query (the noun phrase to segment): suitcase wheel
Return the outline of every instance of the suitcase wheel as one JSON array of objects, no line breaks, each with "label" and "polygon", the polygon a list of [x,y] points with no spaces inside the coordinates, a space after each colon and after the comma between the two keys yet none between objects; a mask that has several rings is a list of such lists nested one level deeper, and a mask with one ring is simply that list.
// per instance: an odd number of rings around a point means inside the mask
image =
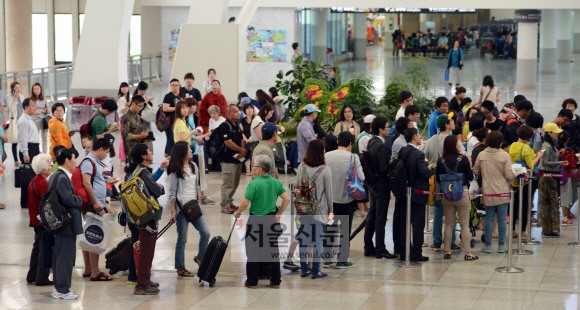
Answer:
[{"label": "suitcase wheel", "polygon": [[214,286],[216,282],[215,278],[210,284],[209,282],[209,286],[211,287],[215,287]]},{"label": "suitcase wheel", "polygon": [[472,239],[470,242],[471,248],[474,248],[476,243],[475,239]]}]

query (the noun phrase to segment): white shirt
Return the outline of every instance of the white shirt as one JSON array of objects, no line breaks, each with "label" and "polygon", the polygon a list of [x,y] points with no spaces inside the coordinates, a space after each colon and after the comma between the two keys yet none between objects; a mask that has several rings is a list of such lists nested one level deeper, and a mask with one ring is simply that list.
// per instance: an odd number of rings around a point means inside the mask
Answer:
[{"label": "white shirt", "polygon": [[40,139],[36,125],[31,116],[25,113],[18,119],[18,140],[21,151],[25,157],[29,155],[28,150],[28,143],[39,143]]},{"label": "white shirt", "polygon": [[119,116],[120,119],[125,113],[122,112],[122,110],[126,107],[128,103],[125,97],[126,96],[121,96],[117,101],[117,105],[118,107],[117,112]]},{"label": "white shirt", "polygon": [[[405,117],[404,113],[405,111],[405,107],[404,109],[402,105],[396,114],[395,121],[402,117]],[[413,122],[413,124],[414,128],[418,129],[417,122]]]},{"label": "white shirt", "polygon": [[181,183],[183,186],[183,196],[179,198],[181,204],[183,205],[188,202],[192,200],[197,200],[197,177],[195,173],[192,173],[191,169],[192,168],[188,167],[184,169],[185,174],[184,178]]},{"label": "white shirt", "polygon": [[257,134],[255,130],[256,127],[263,123],[263,120],[259,117],[261,116],[256,115],[252,121],[251,125],[250,126],[251,130],[251,134],[253,141],[259,141]]},{"label": "white shirt", "polygon": [[220,125],[226,120],[224,117],[220,116],[217,121],[212,118],[210,118],[209,123],[209,128],[208,126],[209,131],[212,131]]},{"label": "white shirt", "polygon": [[68,178],[71,179],[72,177],[72,173],[68,170],[62,167],[59,167],[60,170],[64,171]]},{"label": "white shirt", "polygon": [[472,152],[475,147],[479,142],[479,141],[475,136],[474,138],[471,132],[470,132],[467,137],[467,149],[466,154],[469,156],[473,155],[472,154]]}]

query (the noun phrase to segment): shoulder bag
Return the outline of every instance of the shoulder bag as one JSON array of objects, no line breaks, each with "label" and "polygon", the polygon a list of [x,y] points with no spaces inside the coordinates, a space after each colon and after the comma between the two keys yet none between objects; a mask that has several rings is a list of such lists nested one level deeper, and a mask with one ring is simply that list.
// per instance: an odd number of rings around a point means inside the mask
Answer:
[{"label": "shoulder bag", "polygon": [[[201,208],[197,199],[193,199],[182,205],[177,198],[178,190],[176,190],[175,197],[175,201],[178,206],[181,210],[184,216],[188,222],[193,223],[203,215],[201,209]],[[179,181],[178,179],[178,183],[179,185]]]}]

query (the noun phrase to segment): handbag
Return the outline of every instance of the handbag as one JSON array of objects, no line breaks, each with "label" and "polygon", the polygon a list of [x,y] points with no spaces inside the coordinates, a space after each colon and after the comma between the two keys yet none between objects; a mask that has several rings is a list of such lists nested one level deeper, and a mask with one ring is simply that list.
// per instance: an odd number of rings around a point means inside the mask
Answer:
[{"label": "handbag", "polygon": [[19,188],[28,188],[29,184],[36,175],[32,168],[30,164],[24,164],[15,170],[14,183],[14,187]]},{"label": "handbag", "polygon": [[150,103],[146,103],[140,113],[140,118],[146,122],[152,123],[151,122],[156,122],[156,112],[158,112],[154,110],[152,105]]},{"label": "handbag", "polygon": [[18,128],[17,124],[16,113],[14,109],[10,110],[7,125],[8,123],[8,126],[6,130],[6,134],[8,139],[8,143],[15,144],[19,143],[18,142]]},{"label": "handbag", "polygon": [[49,120],[53,117],[48,115],[43,118],[43,128],[44,130],[49,129],[48,124]]},{"label": "handbag", "polygon": [[86,220],[83,226],[83,232],[78,239],[77,246],[82,250],[97,254],[101,254],[105,252],[111,238],[114,222],[104,218],[89,211],[85,216]]},{"label": "handbag", "polygon": [[177,191],[176,193],[176,200],[175,200],[177,204],[181,210],[184,216],[188,222],[192,223],[198,219],[203,215],[198,200],[194,199],[193,199],[182,205],[177,198]]},{"label": "handbag", "polygon": [[367,197],[366,192],[357,172],[356,165],[355,154],[351,154],[349,169],[347,173],[345,185],[345,194],[352,196],[356,200],[365,200]]}]

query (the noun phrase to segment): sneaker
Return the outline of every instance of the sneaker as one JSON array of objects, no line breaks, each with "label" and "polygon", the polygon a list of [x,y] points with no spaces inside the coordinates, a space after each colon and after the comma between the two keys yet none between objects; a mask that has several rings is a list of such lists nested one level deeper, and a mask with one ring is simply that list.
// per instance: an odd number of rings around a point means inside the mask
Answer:
[{"label": "sneaker", "polygon": [[308,277],[310,277],[312,275],[310,271],[306,272],[301,272],[300,276],[303,278]]},{"label": "sneaker", "polygon": [[286,269],[292,271],[298,271],[300,270],[300,266],[291,261],[285,261],[283,265],[283,269]]},{"label": "sneaker", "polygon": [[69,292],[65,294],[57,292],[58,291],[53,291],[52,295],[54,299],[73,300],[78,298],[79,296],[76,294],[71,290],[69,290]]},{"label": "sneaker", "polygon": [[321,272],[318,272],[320,273],[312,274],[311,278],[314,279],[324,278],[328,276],[329,275]]},{"label": "sneaker", "polygon": [[235,211],[235,209],[231,207],[226,207],[228,208],[223,208],[221,209],[221,213],[228,214],[233,214]]},{"label": "sneaker", "polygon": [[454,244],[452,244],[451,247],[451,251],[461,251],[461,247],[458,246]]},{"label": "sneaker", "polygon": [[572,221],[568,219],[569,220],[562,220],[561,222],[561,226],[571,226],[573,225],[573,221]]},{"label": "sneaker", "polygon": [[212,205],[215,204],[215,201],[211,200],[208,196],[204,196],[206,197],[203,197],[201,201],[202,201],[202,204]]},{"label": "sneaker", "polygon": [[134,295],[156,295],[159,293],[159,289],[154,287],[149,286],[145,287],[136,286],[134,291]]},{"label": "sneaker", "polygon": [[431,249],[435,251],[441,251],[441,244],[435,244],[435,243],[431,245],[430,248]]},{"label": "sneaker", "polygon": [[484,246],[481,251],[481,252],[491,254],[492,252],[491,246]]},{"label": "sneaker", "polygon": [[137,281],[127,281],[127,285],[134,286],[138,285],[137,284]]},{"label": "sneaker", "polygon": [[568,216],[569,219],[576,219],[577,217],[577,216],[573,214],[573,213],[569,211]]},{"label": "sneaker", "polygon": [[498,253],[507,253],[507,249],[506,249],[505,245],[502,245],[498,247]]},{"label": "sneaker", "polygon": [[239,206],[232,203],[231,202],[230,208],[234,209],[235,210],[239,209]]},{"label": "sneaker", "polygon": [[160,287],[159,286],[159,283],[158,282],[154,282],[150,280],[149,285],[150,286],[156,288]]},{"label": "sneaker", "polygon": [[335,268],[338,269],[344,269],[353,267],[353,263],[349,262],[342,262],[340,263],[336,263]]},{"label": "sneaker", "polygon": [[333,263],[329,260],[325,260],[327,261],[324,261],[323,266],[323,268],[328,268],[332,267]]}]

